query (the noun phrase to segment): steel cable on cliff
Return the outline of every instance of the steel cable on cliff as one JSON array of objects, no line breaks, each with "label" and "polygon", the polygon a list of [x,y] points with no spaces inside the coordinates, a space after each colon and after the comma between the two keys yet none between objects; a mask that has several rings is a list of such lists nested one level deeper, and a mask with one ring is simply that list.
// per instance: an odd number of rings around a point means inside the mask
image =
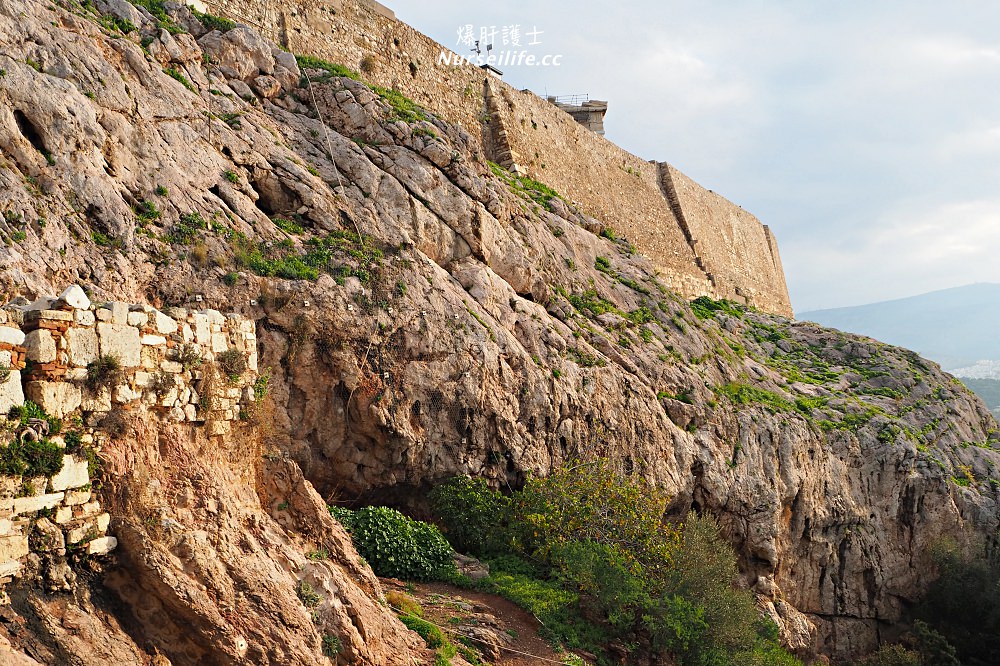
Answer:
[{"label": "steel cable on cliff", "polygon": [[[308,75],[303,75],[308,85],[311,99],[319,121],[323,128],[325,141],[327,145],[327,152],[337,180],[339,188],[343,194],[344,186],[334,156],[332,142],[330,136],[330,130],[321,110],[318,105],[312,80]],[[270,29],[228,8],[223,8],[212,2],[206,0],[204,4],[209,7],[224,11],[224,13],[256,29],[266,36],[272,39],[275,44],[280,46],[280,41]],[[293,48],[287,47],[287,51],[298,60]],[[361,234],[356,222],[352,219],[360,239]],[[265,15],[270,7],[265,3],[264,7]]]}]

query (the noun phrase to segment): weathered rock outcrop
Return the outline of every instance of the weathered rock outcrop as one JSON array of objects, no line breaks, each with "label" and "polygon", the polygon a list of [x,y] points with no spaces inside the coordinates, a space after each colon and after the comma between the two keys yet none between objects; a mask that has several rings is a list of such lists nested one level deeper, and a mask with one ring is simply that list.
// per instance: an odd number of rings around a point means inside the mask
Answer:
[{"label": "weathered rock outcrop", "polygon": [[[744,575],[797,649],[845,657],[866,651],[893,628],[930,579],[925,549],[939,538],[969,540],[993,534],[997,526],[995,423],[981,403],[934,366],[906,351],[778,317],[703,304],[696,309],[673,294],[627,240],[601,237],[602,223],[486,162],[479,143],[462,130],[333,71],[309,70],[307,87],[294,60],[246,28],[212,33],[182,8],[169,23],[116,3],[96,3],[140,27],[124,36],[99,16],[15,0],[0,7],[0,207],[8,246],[0,249],[3,291],[35,297],[77,280],[97,299],[146,301],[155,306],[224,307],[256,320],[261,369],[270,368],[273,409],[260,426],[272,450],[289,456],[265,463],[248,451],[249,431],[210,442],[178,425],[137,426],[134,442],[120,451],[131,473],[113,482],[107,507],[119,524],[119,561],[89,588],[107,637],[136,654],[163,650],[176,663],[321,663],[321,629],[337,630],[358,664],[417,654],[413,639],[377,605],[378,590],[291,461],[326,500],[390,502],[421,510],[426,488],[454,474],[470,473],[512,486],[574,456],[608,455],[626,472],[641,474],[671,490],[677,516],[691,508],[717,513],[739,552]],[[60,600],[29,594],[17,609],[45,648],[67,650],[69,638],[50,626]],[[293,596],[302,569],[328,592],[318,629]],[[321,539],[338,563],[313,564],[301,554]],[[76,651],[79,664],[108,659]]]}]

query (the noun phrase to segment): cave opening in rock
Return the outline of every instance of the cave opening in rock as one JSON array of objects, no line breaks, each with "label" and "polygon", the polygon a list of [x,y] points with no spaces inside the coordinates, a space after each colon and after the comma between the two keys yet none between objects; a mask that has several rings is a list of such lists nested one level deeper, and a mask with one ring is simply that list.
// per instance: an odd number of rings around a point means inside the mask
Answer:
[{"label": "cave opening in rock", "polygon": [[37,128],[25,114],[19,110],[14,110],[14,115],[18,128],[21,133],[38,152],[43,155],[51,165],[52,159],[51,154],[46,147],[44,142]]}]

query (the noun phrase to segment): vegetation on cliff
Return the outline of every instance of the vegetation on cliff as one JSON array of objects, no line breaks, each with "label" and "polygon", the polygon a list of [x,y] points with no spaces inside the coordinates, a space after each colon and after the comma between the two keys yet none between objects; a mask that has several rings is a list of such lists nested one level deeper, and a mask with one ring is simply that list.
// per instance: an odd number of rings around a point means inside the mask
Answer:
[{"label": "vegetation on cliff", "polygon": [[490,575],[477,581],[461,578],[450,565],[449,548],[442,553],[440,533],[432,526],[405,518],[391,509],[369,507],[356,512],[330,508],[348,528],[358,549],[379,575],[418,580],[434,577],[506,597],[532,613],[542,623],[544,635],[556,644],[601,655],[600,663],[612,663],[614,652],[635,660],[672,656],[686,666],[707,666],[727,663],[790,665],[800,663],[778,646],[776,626],[760,616],[751,593],[737,586],[736,554],[721,538],[716,520],[691,513],[683,522],[669,523],[664,518],[670,500],[664,492],[638,478],[620,475],[606,459],[566,464],[544,478],[534,479],[509,497],[489,488],[481,479],[458,477],[430,491],[434,510],[455,545],[490,562]]}]

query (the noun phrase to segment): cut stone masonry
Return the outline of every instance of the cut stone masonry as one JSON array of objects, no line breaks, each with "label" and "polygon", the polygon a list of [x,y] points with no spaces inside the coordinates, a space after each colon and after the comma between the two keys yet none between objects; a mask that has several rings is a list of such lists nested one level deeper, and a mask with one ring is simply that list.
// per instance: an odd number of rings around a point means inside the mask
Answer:
[{"label": "cut stone masonry", "polygon": [[[7,433],[1,447],[18,438],[43,437],[65,449],[66,434],[46,435],[47,422],[30,423],[43,432],[21,426],[20,420],[4,419],[11,409],[33,401],[50,416],[64,420],[63,432],[74,431],[82,445],[98,454],[108,437],[101,425],[112,410],[145,411],[153,417],[207,428],[209,436],[224,436],[255,399],[254,385],[258,378],[258,361],[254,321],[212,310],[191,311],[175,307],[164,313],[150,306],[115,302],[94,306],[80,287],[73,285],[56,298],[19,299],[0,308],[0,368],[6,375],[0,387],[0,424]],[[64,454],[62,469],[51,477],[0,476],[0,587],[21,573],[28,553],[40,549],[59,558],[71,550],[94,555],[106,555],[118,545],[115,537],[107,534],[111,518],[92,495],[88,459],[80,452]],[[104,378],[96,378],[99,366],[113,364]],[[32,533],[46,536],[28,541]]]}]

